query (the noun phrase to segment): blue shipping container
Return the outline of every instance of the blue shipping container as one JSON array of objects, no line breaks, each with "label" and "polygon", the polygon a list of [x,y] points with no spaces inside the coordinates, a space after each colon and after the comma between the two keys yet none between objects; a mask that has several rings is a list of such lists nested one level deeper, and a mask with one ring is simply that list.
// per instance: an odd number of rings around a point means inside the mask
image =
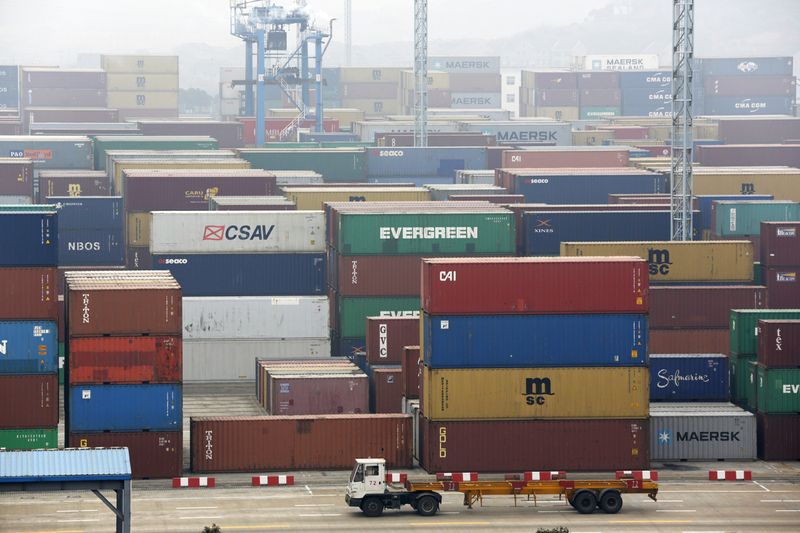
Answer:
[{"label": "blue shipping container", "polygon": [[332,339],[332,355],[355,358],[359,354],[365,354],[366,350],[366,338],[346,338],[338,337],[334,335]]},{"label": "blue shipping container", "polygon": [[774,200],[774,195],[697,195],[697,199],[700,212],[700,223],[699,230],[712,229],[713,225],[712,212],[712,205],[714,201],[751,201],[766,200],[764,201]]},{"label": "blue shipping container", "polygon": [[367,174],[370,178],[386,176],[434,176],[454,178],[456,170],[472,169],[479,170],[487,168],[487,150],[483,147],[398,147],[394,148],[375,148],[367,150]]},{"label": "blue shipping container", "polygon": [[700,58],[696,59],[697,70],[701,70],[704,76],[729,76],[733,75],[752,76],[763,76],[767,75],[786,76],[793,76],[793,57],[741,57],[739,58]]},{"label": "blue shipping container", "polygon": [[670,70],[659,70],[655,71],[641,71],[619,72],[620,89],[626,89],[657,88],[664,88],[671,89],[672,73]]},{"label": "blue shipping container", "polygon": [[533,171],[529,173],[520,173],[516,175],[514,186],[516,194],[524,194],[526,203],[541,203],[562,205],[567,204],[608,204],[608,194],[649,194],[669,192],[669,180],[667,176],[659,173],[623,174],[619,175],[585,174],[559,175],[541,175]]},{"label": "blue shipping container", "polygon": [[671,103],[664,103],[660,104],[654,101],[653,103],[643,106],[637,106],[627,105],[623,103],[622,108],[622,115],[625,116],[646,117],[653,118],[671,118],[672,114],[672,108]]},{"label": "blue shipping container", "polygon": [[[0,374],[17,374],[50,373],[58,372],[58,329],[55,321],[0,321]],[[11,405],[2,408],[13,408]]]},{"label": "blue shipping container", "polygon": [[451,177],[425,176],[383,176],[381,177],[370,177],[368,180],[369,183],[380,183],[385,184],[388,186],[399,183],[411,183],[418,187],[421,187],[425,185],[430,185],[455,184],[455,176]]},{"label": "blue shipping container", "polygon": [[326,293],[325,270],[325,253],[307,253],[305,254],[224,254],[154,255],[152,259],[153,268],[170,270],[181,286],[184,296],[274,296],[317,295]]},{"label": "blue shipping container", "polygon": [[0,65],[0,109],[19,109],[19,67],[15,65]]},{"label": "blue shipping container", "polygon": [[59,228],[61,232],[68,230],[99,229],[122,229],[125,219],[122,207],[122,198],[118,196],[110,197],[96,197],[83,196],[79,197],[47,197],[47,203],[56,205],[59,212]]},{"label": "blue shipping container", "polygon": [[719,354],[653,354],[650,358],[650,400],[655,401],[681,401],[726,402],[730,400],[729,389],[729,367],[727,355]]},{"label": "blue shipping container", "polygon": [[68,431],[139,431],[143,430],[160,431],[182,430],[182,388],[180,384],[130,384],[126,385],[82,385],[69,388]]},{"label": "blue shipping container", "polygon": [[704,104],[704,113],[708,115],[785,115],[792,114],[793,99],[787,97],[771,96],[734,97],[712,96],[706,96]]},{"label": "blue shipping container", "polygon": [[0,157],[25,158],[33,159],[36,170],[47,170],[51,169],[66,170],[88,170],[93,168],[93,144],[90,138],[83,136],[48,136],[44,135],[24,136],[0,135]]},{"label": "blue shipping container", "polygon": [[672,91],[670,87],[662,88],[655,87],[653,88],[641,88],[625,89],[622,93],[622,103],[623,107],[627,106],[640,107],[650,106],[656,104],[660,106],[671,106],[672,96]]},{"label": "blue shipping container", "polygon": [[67,231],[59,230],[59,252],[58,257],[60,266],[116,266],[124,264],[125,252],[122,227],[114,229],[88,229]]},{"label": "blue shipping container", "polygon": [[671,237],[671,215],[668,211],[626,211],[580,212],[559,211],[545,212],[525,212],[523,218],[523,226],[525,246],[525,255],[559,255],[561,242],[654,241],[668,241]]},{"label": "blue shipping container", "polygon": [[0,266],[56,266],[58,262],[58,228],[56,211],[38,211],[36,212],[0,212]]},{"label": "blue shipping container", "polygon": [[431,368],[518,368],[548,366],[644,366],[647,362],[647,314],[532,315],[432,316],[424,314],[424,363]]}]

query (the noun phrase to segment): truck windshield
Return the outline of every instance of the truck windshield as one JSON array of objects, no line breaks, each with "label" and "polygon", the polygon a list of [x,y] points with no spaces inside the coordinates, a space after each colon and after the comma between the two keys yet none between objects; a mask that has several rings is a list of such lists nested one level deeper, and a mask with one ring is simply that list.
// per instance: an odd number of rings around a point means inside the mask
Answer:
[{"label": "truck windshield", "polygon": [[362,482],[364,478],[364,469],[363,464],[357,464],[354,469],[351,478],[351,482]]}]

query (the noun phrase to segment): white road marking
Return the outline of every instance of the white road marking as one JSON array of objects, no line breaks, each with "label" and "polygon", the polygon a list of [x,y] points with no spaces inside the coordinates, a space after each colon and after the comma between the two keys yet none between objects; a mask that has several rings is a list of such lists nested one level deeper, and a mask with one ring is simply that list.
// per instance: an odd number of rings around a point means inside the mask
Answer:
[{"label": "white road marking", "polygon": [[98,519],[65,519],[61,520],[57,520],[57,522],[62,523],[83,522],[97,522],[100,520]]},{"label": "white road marking", "polygon": [[305,485],[305,488],[309,495],[313,495],[313,493],[311,489],[310,489],[308,485]]},{"label": "white road marking", "polygon": [[659,509],[655,511],[658,512],[663,512],[682,513],[692,513],[697,511],[695,510],[682,510],[678,509],[666,510]]},{"label": "white road marking", "polygon": [[219,508],[215,506],[212,506],[208,507],[177,507],[174,509],[179,510],[202,510],[215,509]]},{"label": "white road marking", "polygon": [[770,492],[770,489],[769,489],[763,485],[756,481],[753,481],[754,484],[762,488],[764,491],[769,492]]},{"label": "white road marking", "polygon": [[333,507],[336,505],[334,504],[296,504],[293,506],[298,507]]},{"label": "white road marking", "polygon": [[765,503],[780,503],[784,501],[785,500],[777,499],[771,499],[767,500],[760,500],[760,502]]},{"label": "white road marking", "polygon": [[55,512],[60,513],[70,513],[89,512],[99,512],[99,510],[95,509],[90,509],[88,510],[58,510]]},{"label": "white road marking", "polygon": [[800,512],[800,509],[777,509],[776,512]]},{"label": "white road marking", "polygon": [[304,517],[330,517],[341,516],[341,514],[339,513],[311,513],[307,514],[300,514],[297,516]]},{"label": "white road marking", "polygon": [[637,503],[682,503],[685,501],[683,500],[669,500],[659,499],[658,501],[654,501],[650,499],[645,499],[647,500],[642,500]]},{"label": "white road marking", "polygon": [[441,512],[440,510],[440,512],[436,514],[445,515],[453,515],[460,514],[460,512],[455,511]]},{"label": "white road marking", "polygon": [[221,515],[217,516],[201,516],[183,517],[179,517],[179,519],[184,520],[189,520],[210,519],[218,519],[224,517]]},{"label": "white road marking", "polygon": [[550,510],[540,510],[539,513],[565,513],[569,512],[571,513],[573,511]]}]

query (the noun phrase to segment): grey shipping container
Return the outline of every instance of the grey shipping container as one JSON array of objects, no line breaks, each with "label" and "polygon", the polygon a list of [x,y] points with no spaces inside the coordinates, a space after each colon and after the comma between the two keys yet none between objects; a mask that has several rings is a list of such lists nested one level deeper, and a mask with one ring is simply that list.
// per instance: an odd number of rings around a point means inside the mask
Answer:
[{"label": "grey shipping container", "polygon": [[34,170],[44,169],[77,170],[93,168],[93,150],[91,138],[81,136],[38,136],[0,136],[0,157],[9,157],[28,158],[34,160]]},{"label": "grey shipping container", "polygon": [[470,122],[468,121],[458,122],[459,131],[479,132],[490,135],[496,135],[498,143],[528,143],[533,142],[554,144],[558,146],[567,146],[572,144],[571,124],[563,122],[539,120],[533,121],[527,120],[488,122],[479,121]]}]

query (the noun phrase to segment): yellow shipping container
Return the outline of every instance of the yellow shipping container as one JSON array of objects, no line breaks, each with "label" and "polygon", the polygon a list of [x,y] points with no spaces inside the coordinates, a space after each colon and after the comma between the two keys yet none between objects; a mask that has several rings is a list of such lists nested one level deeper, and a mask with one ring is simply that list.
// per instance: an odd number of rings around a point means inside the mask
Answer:
[{"label": "yellow shipping container", "polygon": [[295,202],[298,210],[317,210],[324,209],[324,202],[337,202],[394,201],[430,201],[430,191],[424,188],[408,187],[369,187],[323,188],[313,187],[309,188],[291,187],[284,187],[283,192],[288,199]]},{"label": "yellow shipping container", "polygon": [[250,168],[250,163],[240,159],[180,159],[170,160],[162,159],[154,160],[133,159],[129,160],[116,160],[114,166],[113,184],[115,192],[122,194],[122,174],[124,170],[139,169],[181,169],[190,168],[213,169],[246,169]]},{"label": "yellow shipping container", "polygon": [[559,121],[570,121],[579,119],[580,111],[580,107],[567,107],[545,106],[537,106],[535,109],[534,116],[552,118]]},{"label": "yellow shipping container", "polygon": [[602,146],[604,141],[609,140],[613,140],[614,136],[614,131],[592,130],[572,130],[572,144],[576,146]]},{"label": "yellow shipping container", "polygon": [[126,216],[126,242],[128,247],[150,247],[151,213],[128,213]]},{"label": "yellow shipping container", "polygon": [[646,418],[649,413],[649,369],[639,367],[595,367],[496,369],[431,369],[425,366],[423,378],[423,411],[426,417],[433,420],[485,419],[588,418]]},{"label": "yellow shipping container", "polygon": [[723,194],[737,195],[742,194],[772,194],[776,200],[787,200],[800,202],[800,169],[777,169],[773,170],[753,168],[734,168],[726,169],[697,167],[693,174],[693,194],[698,195]]},{"label": "yellow shipping container", "polygon": [[109,90],[107,94],[107,104],[110,108],[133,109],[165,109],[178,108],[178,90],[166,91],[132,90],[133,91],[113,91]]},{"label": "yellow shipping container", "polygon": [[651,241],[647,242],[561,242],[561,256],[638,256],[648,261],[651,282],[724,282],[739,283],[753,281],[753,244],[749,241],[694,241],[690,242],[668,241]]},{"label": "yellow shipping container", "polygon": [[101,55],[101,66],[103,70],[110,73],[114,72],[119,73],[135,73],[139,72],[150,73],[178,73],[179,69],[179,63],[178,56],[133,55]]},{"label": "yellow shipping container", "polygon": [[394,100],[356,99],[342,100],[342,106],[349,108],[356,109],[363,112],[367,116],[373,116],[378,115],[382,116],[396,114],[400,113],[401,104],[399,100]]},{"label": "yellow shipping container", "polygon": [[[450,90],[450,80],[449,73],[440,71],[436,71],[428,70],[428,89]],[[415,76],[413,70],[406,70],[402,72],[401,91],[413,90],[415,86]]]},{"label": "yellow shipping container", "polygon": [[393,82],[400,83],[401,74],[404,69],[399,67],[395,68],[355,67],[340,67],[340,79],[341,83],[357,83],[380,82]]},{"label": "yellow shipping container", "polygon": [[107,85],[108,91],[114,92],[119,91],[168,91],[177,92],[179,87],[179,78],[177,72],[173,74],[117,73],[111,73],[107,74]]}]

